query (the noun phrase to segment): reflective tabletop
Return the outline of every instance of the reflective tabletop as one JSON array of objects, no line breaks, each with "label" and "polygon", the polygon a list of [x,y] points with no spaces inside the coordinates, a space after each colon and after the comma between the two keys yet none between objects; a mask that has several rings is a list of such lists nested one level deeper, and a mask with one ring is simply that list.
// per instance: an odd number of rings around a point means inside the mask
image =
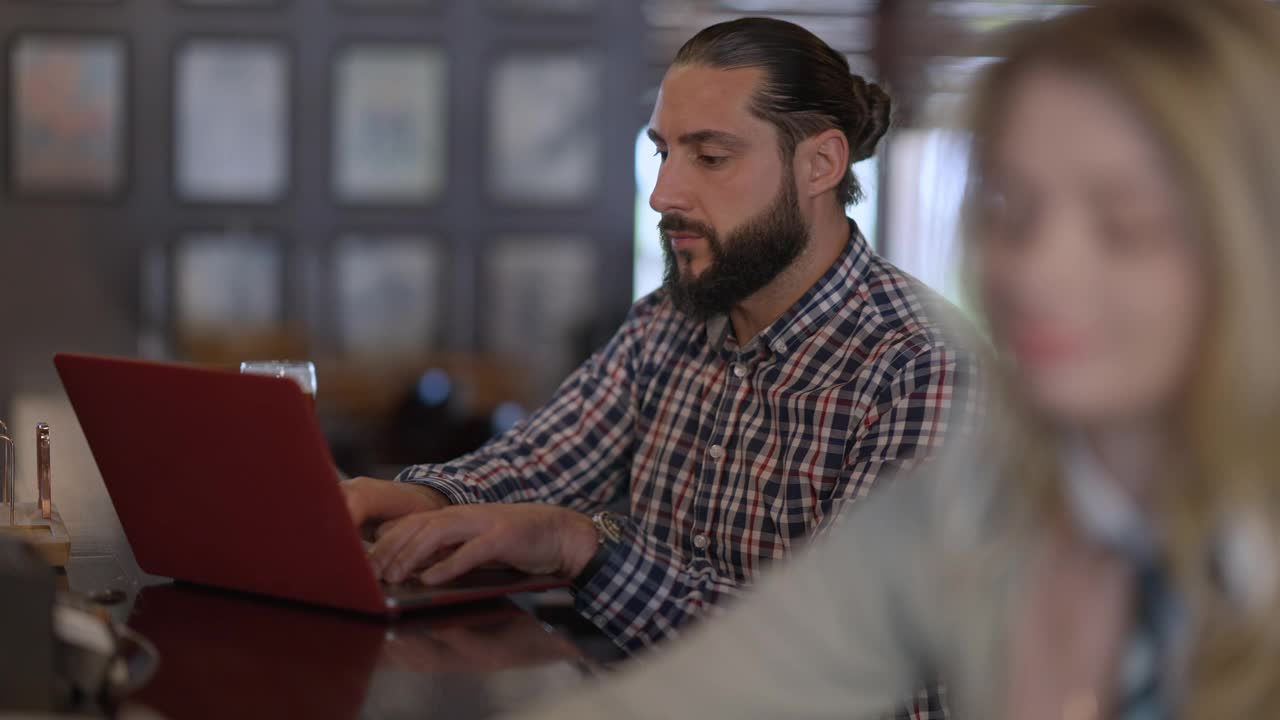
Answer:
[{"label": "reflective tabletop", "polygon": [[126,699],[120,709],[122,717],[209,718],[241,717],[374,718],[479,718],[526,705],[545,695],[568,691],[619,658],[619,652],[600,634],[574,614],[566,591],[526,595],[409,613],[392,621],[152,578],[131,587],[119,588],[122,579],[109,563],[76,560],[66,572],[69,589],[110,602],[111,615],[154,645],[158,659],[144,685]]}]

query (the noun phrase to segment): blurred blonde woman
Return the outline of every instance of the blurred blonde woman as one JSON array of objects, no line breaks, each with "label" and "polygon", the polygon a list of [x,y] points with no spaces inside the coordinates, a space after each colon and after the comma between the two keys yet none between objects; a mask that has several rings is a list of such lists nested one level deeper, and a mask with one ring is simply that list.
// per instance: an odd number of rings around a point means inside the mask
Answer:
[{"label": "blurred blonde woman", "polygon": [[923,681],[945,680],[954,717],[1058,720],[1178,718],[1208,719],[1280,717],[1280,237],[1280,11],[1257,0],[1117,0],[1017,32],[975,95],[973,184],[968,205],[970,274],[999,358],[998,399],[981,439],[921,477],[898,480],[728,614],[675,648],[544,714],[547,718],[868,718],[881,716]]}]

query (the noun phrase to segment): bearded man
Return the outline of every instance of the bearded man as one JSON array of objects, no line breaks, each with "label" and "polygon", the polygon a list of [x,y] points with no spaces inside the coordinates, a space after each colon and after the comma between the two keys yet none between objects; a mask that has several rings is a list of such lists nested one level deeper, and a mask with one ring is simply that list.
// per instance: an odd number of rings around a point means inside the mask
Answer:
[{"label": "bearded man", "polygon": [[[381,522],[370,561],[386,581],[444,582],[480,565],[497,562],[535,573],[557,573],[571,581],[577,609],[626,650],[642,648],[670,636],[740,591],[770,562],[785,557],[828,518],[892,475],[929,457],[977,401],[974,362],[929,315],[942,302],[918,282],[876,256],[844,209],[862,196],[851,165],[871,156],[889,124],[890,97],[851,71],[845,58],[806,30],[782,21],[754,18],[712,25],[683,46],[664,79],[647,132],[663,162],[649,203],[658,213],[667,266],[664,287],[636,303],[614,338],[571,375],[547,405],[476,452],[450,463],[409,467],[394,481],[359,478],[344,485],[354,522]],[[606,511],[625,498],[626,513]]]}]

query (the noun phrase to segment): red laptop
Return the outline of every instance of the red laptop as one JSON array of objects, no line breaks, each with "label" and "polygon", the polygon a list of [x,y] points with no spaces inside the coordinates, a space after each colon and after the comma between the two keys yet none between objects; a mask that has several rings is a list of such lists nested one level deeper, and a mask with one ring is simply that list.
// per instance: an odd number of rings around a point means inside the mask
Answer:
[{"label": "red laptop", "polygon": [[394,586],[377,581],[367,560],[365,546],[348,514],[330,454],[307,397],[292,380],[179,365],[60,353],[53,359],[140,567],[149,573],[197,583],[375,614],[394,615],[404,610],[562,586],[561,579],[501,570],[479,570],[447,585],[427,586],[414,582]]}]

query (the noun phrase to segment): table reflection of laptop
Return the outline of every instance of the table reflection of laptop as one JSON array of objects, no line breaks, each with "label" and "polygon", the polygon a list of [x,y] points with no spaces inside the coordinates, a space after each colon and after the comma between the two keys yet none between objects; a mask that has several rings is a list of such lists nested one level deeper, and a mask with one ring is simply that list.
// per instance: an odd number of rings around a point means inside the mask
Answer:
[{"label": "table reflection of laptop", "polygon": [[393,615],[401,611],[565,585],[561,579],[502,570],[482,570],[441,586],[382,584],[375,578],[357,530],[350,519],[326,443],[307,399],[293,381],[188,366],[59,353],[56,366],[139,565],[146,572],[192,582],[370,613]]},{"label": "table reflection of laptop", "polygon": [[[302,608],[282,602],[178,584],[143,587],[138,594],[127,624],[154,644],[161,658],[155,678],[130,700],[173,718],[296,717],[312,719],[407,716],[411,714],[367,712],[407,694],[415,700],[434,674],[446,674],[448,682],[470,681],[471,689],[494,673],[553,679],[580,676],[585,666],[578,651],[567,638],[546,629],[537,619],[505,600],[482,601],[407,618],[392,627],[349,614]],[[464,714],[423,703],[410,716],[421,717],[429,707],[435,716],[455,717]]]}]

